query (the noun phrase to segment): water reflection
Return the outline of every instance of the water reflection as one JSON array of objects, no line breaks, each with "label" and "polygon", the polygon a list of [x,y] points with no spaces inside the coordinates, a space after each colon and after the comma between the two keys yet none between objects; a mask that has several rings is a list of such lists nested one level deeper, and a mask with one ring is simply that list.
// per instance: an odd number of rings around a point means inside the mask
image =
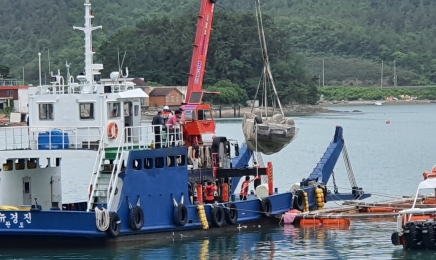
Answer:
[{"label": "water reflection", "polygon": [[185,237],[172,240],[162,240],[132,245],[130,244],[102,249],[63,249],[20,251],[7,250],[0,252],[0,258],[29,259],[41,258],[62,259],[191,259],[315,259],[430,259],[436,258],[436,252],[428,251],[417,252],[404,250],[391,244],[390,236],[395,225],[393,222],[375,222],[353,221],[350,229],[304,228],[290,225],[269,227],[257,227],[252,231],[243,230],[239,231],[226,231],[227,233],[214,236],[206,231],[204,237]]}]

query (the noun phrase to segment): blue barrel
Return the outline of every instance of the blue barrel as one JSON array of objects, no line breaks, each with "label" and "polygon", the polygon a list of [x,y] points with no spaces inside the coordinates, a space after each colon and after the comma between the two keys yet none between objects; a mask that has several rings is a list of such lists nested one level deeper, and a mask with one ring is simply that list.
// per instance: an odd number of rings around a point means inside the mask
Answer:
[{"label": "blue barrel", "polygon": [[43,133],[39,133],[38,138],[38,149],[41,150],[49,150],[50,148],[50,139],[49,132],[45,132]]},{"label": "blue barrel", "polygon": [[59,149],[68,149],[69,147],[69,142],[68,133],[62,133],[61,131],[57,130],[53,130],[49,132],[39,133],[38,138],[38,149],[42,150]]}]

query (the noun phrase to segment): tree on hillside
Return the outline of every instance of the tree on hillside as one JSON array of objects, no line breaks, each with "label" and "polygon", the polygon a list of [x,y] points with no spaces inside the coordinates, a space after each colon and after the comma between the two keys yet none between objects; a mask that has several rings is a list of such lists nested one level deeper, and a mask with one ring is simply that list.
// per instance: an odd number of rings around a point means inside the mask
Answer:
[{"label": "tree on hillside", "polygon": [[10,68],[4,65],[1,65],[0,63],[0,74],[3,78],[7,78],[10,72]]},{"label": "tree on hillside", "polygon": [[229,105],[227,104],[235,105],[233,104],[247,105],[248,97],[246,91],[242,89],[236,84],[233,83],[229,80],[221,80],[212,86],[206,86],[206,90],[214,92],[219,92],[219,95],[214,94],[206,95],[205,100],[210,102],[214,104],[224,104]]},{"label": "tree on hillside", "polygon": [[[129,66],[129,70],[136,75],[142,75],[149,81],[157,82],[164,85],[187,85],[192,52],[192,45],[195,35],[196,16],[184,16],[179,18],[172,19],[165,17],[145,19],[137,24],[136,28],[121,31],[102,45],[98,52],[106,64],[105,77],[111,70],[116,70],[117,62],[117,48],[127,50],[125,65]],[[208,54],[204,84],[213,86],[225,79],[245,90],[249,99],[253,99],[263,67],[263,63],[255,17],[249,13],[216,13]],[[304,88],[312,83],[300,55],[291,55],[289,51],[290,47],[287,43],[288,33],[275,25],[272,17],[264,16],[264,24],[272,67],[277,71],[279,83],[277,87],[281,94],[288,85],[284,82],[299,81],[293,91],[297,97],[292,101],[305,103],[317,97],[316,93],[306,91]],[[314,97],[299,98],[307,94],[299,94],[300,90]],[[281,73],[283,69],[291,72],[289,74]],[[281,67],[280,62],[287,64]],[[286,99],[283,95],[281,98]]]}]

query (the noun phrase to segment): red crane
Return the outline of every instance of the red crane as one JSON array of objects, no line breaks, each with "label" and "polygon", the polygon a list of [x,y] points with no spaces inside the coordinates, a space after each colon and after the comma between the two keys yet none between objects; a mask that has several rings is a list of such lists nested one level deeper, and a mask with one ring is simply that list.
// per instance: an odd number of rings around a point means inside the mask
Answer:
[{"label": "red crane", "polygon": [[211,104],[203,104],[202,100],[204,93],[209,93],[218,94],[215,92],[207,92],[203,90],[203,83],[209,43],[216,0],[201,0],[200,12],[198,16],[197,29],[190,71],[186,96],[186,104],[181,107],[184,109],[185,124],[184,125],[184,140],[187,146],[193,145],[198,141],[202,140],[202,134],[214,134],[216,129],[216,125],[212,115]]}]

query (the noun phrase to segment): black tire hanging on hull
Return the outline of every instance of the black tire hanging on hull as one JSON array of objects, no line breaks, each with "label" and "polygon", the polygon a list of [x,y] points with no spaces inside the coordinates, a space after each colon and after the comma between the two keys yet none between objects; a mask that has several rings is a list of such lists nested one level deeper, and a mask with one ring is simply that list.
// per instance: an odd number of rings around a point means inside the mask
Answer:
[{"label": "black tire hanging on hull", "polygon": [[264,217],[270,217],[272,212],[272,204],[270,199],[268,198],[263,198],[260,203],[260,207],[261,215]]},{"label": "black tire hanging on hull", "polygon": [[144,225],[144,213],[141,207],[139,206],[134,206],[130,211],[130,226],[132,230],[140,230]]},{"label": "black tire hanging on hull", "polygon": [[183,204],[178,204],[177,207],[174,208],[173,217],[174,224],[177,226],[185,226],[188,220],[188,211],[185,205]]},{"label": "black tire hanging on hull", "polygon": [[109,226],[106,232],[108,236],[115,238],[120,234],[121,228],[121,220],[119,215],[115,212],[111,212],[110,215]]},{"label": "black tire hanging on hull", "polygon": [[237,223],[238,219],[238,210],[236,204],[232,203],[229,203],[227,206],[226,210],[225,208],[225,217],[226,221],[229,225],[233,225]]},{"label": "black tire hanging on hull", "polygon": [[225,217],[224,211],[222,207],[220,206],[214,206],[211,210],[211,220],[212,224],[216,227],[220,227],[223,225]]}]

